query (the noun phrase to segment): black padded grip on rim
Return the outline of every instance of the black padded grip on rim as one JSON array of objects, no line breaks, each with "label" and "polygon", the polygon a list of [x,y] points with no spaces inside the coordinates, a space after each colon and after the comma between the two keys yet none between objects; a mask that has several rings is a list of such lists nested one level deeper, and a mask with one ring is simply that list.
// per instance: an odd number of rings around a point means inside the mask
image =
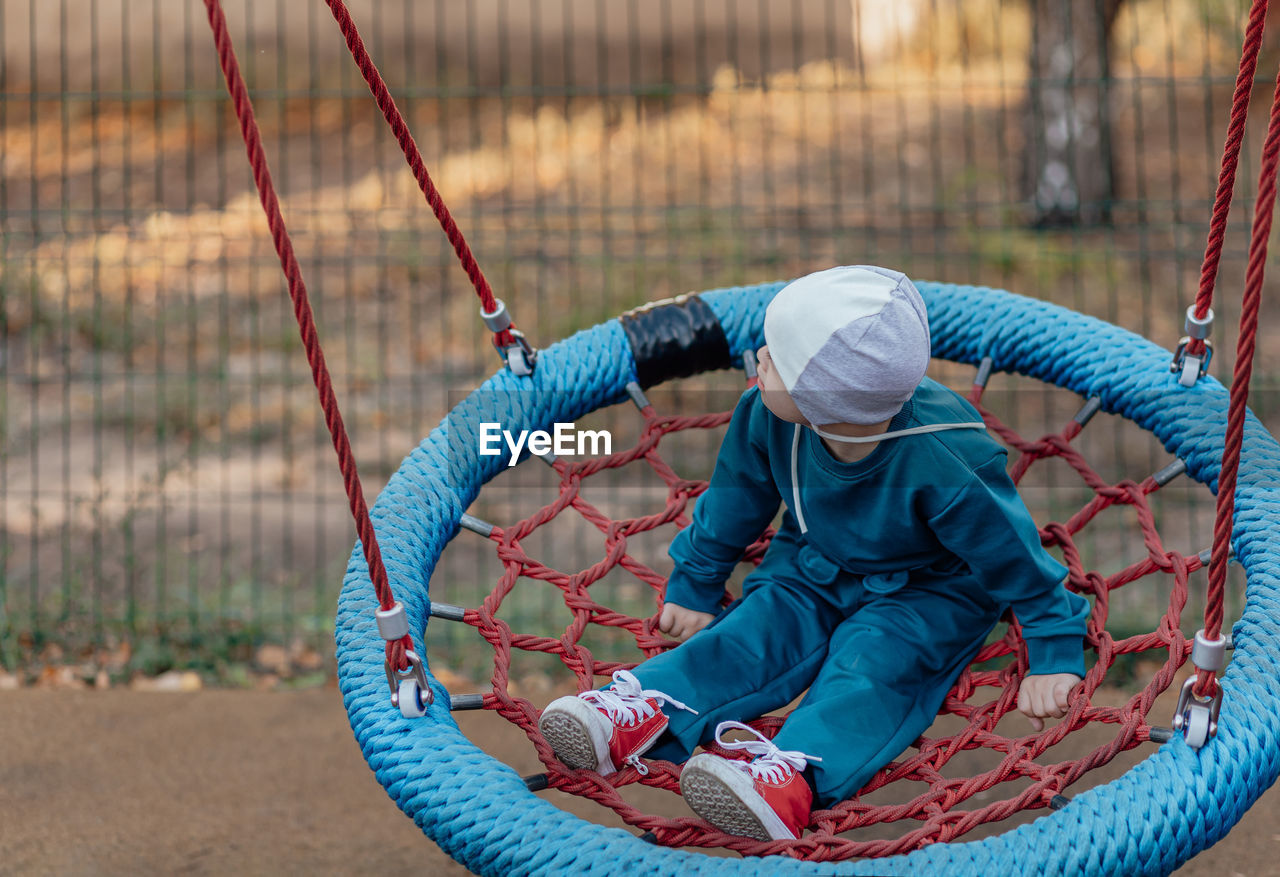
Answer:
[{"label": "black padded grip on rim", "polygon": [[619,319],[627,335],[635,359],[638,383],[645,389],[670,379],[688,377],[704,371],[728,368],[733,365],[726,336],[713,311],[696,295],[683,295],[676,298],[651,303],[623,314]]}]

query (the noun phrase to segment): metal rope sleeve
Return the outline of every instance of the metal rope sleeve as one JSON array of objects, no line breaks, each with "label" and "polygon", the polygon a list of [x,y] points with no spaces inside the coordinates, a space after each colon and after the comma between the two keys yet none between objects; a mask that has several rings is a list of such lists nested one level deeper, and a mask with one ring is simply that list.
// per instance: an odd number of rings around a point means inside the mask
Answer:
[{"label": "metal rope sleeve", "polygon": [[[1079,794],[1063,811],[985,841],[931,847],[896,858],[840,863],[801,863],[779,858],[728,860],[654,847],[625,832],[585,823],[529,793],[518,775],[464,739],[440,696],[424,720],[406,721],[386,702],[382,658],[363,555],[353,552],[339,603],[337,637],[340,685],[357,739],[373,770],[396,803],[451,855],[478,873],[627,873],[885,874],[1167,873],[1223,836],[1280,771],[1280,693],[1267,689],[1280,670],[1280,549],[1268,544],[1280,507],[1280,447],[1251,414],[1246,423],[1234,535],[1236,552],[1250,579],[1245,614],[1235,630],[1236,651],[1222,682],[1230,691],[1214,742],[1195,753],[1179,737],[1113,783]],[[1169,451],[1185,459],[1190,476],[1212,485],[1217,479],[1228,394],[1211,378],[1181,389],[1167,369],[1169,352],[1127,331],[1049,304],[989,289],[922,283],[937,356],[972,364],[990,355],[997,366],[1101,398],[1104,410],[1124,415],[1155,434]],[[414,631],[427,625],[427,579],[447,541],[457,532],[460,514],[503,463],[497,458],[458,459],[458,448],[474,447],[476,423],[500,419],[509,429],[538,428],[625,399],[624,384],[636,377],[623,331],[613,320],[550,347],[534,379],[520,383],[504,370],[466,399],[404,462],[371,510],[390,572],[397,577]],[[704,293],[719,317],[734,357],[758,345],[764,306],[781,284]],[[492,410],[500,398],[508,410]]]}]

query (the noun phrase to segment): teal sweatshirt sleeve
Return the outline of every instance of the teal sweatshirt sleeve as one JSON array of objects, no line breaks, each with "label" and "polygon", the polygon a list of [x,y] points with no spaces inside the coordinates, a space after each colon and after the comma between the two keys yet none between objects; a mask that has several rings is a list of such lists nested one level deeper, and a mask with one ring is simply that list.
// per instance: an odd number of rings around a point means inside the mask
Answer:
[{"label": "teal sweatshirt sleeve", "polygon": [[691,524],[679,533],[668,550],[676,564],[667,584],[665,600],[688,609],[711,613],[718,613],[725,582],[740,559],[744,549],[760,536],[779,508],[781,499],[771,474],[767,449],[768,419],[772,416],[760,401],[758,391],[751,389],[742,396],[734,412],[721,446],[708,488],[697,500]]},{"label": "teal sweatshirt sleeve", "polygon": [[973,477],[929,523],[942,544],[967,562],[980,582],[996,600],[1011,607],[1021,625],[1028,652],[1029,674],[1073,673],[1084,676],[1083,638],[1090,609],[1086,599],[1061,585],[1068,571],[1042,548],[1037,529],[1005,469],[1003,455],[998,455],[973,471]]}]

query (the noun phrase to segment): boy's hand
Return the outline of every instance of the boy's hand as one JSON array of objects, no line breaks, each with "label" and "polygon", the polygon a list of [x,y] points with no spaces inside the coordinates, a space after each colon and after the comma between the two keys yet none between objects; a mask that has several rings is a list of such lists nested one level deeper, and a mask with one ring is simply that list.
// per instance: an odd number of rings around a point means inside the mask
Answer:
[{"label": "boy's hand", "polygon": [[668,602],[664,604],[659,620],[659,629],[667,635],[680,640],[685,640],[708,625],[716,617],[712,614],[693,610]]},{"label": "boy's hand", "polygon": [[1044,726],[1044,718],[1050,717],[1061,718],[1068,710],[1068,697],[1073,687],[1081,681],[1081,677],[1070,673],[1060,673],[1041,675],[1028,675],[1022,681],[1018,697],[1017,708],[1028,717],[1035,731],[1040,732]]}]

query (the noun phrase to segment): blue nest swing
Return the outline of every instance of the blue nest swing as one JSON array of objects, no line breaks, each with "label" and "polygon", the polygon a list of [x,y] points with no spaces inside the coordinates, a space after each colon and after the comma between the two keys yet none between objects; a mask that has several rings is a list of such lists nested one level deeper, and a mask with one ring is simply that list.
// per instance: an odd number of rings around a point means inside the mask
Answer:
[{"label": "blue nest swing", "polygon": [[[1178,735],[1119,779],[1080,794],[1060,811],[984,841],[936,844],[893,858],[842,862],[802,862],[777,856],[732,860],[658,847],[622,830],[601,828],[562,811],[532,793],[518,774],[465,739],[451,715],[449,693],[426,670],[435,698],[424,719],[405,719],[388,698],[384,640],[376,627],[368,567],[359,547],[352,553],[339,603],[336,637],[340,687],[355,735],[370,766],[397,805],[452,857],[479,874],[611,873],[812,875],[853,874],[1166,874],[1223,837],[1280,773],[1280,617],[1280,541],[1274,539],[1280,507],[1280,446],[1250,413],[1241,458],[1232,544],[1247,577],[1245,609],[1233,632],[1234,656],[1221,680],[1225,696],[1214,739],[1194,750]],[[1183,460],[1190,476],[1216,490],[1229,395],[1220,383],[1207,377],[1186,388],[1168,368],[1170,352],[1128,331],[1066,309],[994,289],[919,282],[928,309],[935,357],[975,365],[988,357],[997,370],[1019,373],[1100,400],[1103,410],[1121,415],[1154,434],[1169,452]],[[421,656],[431,634],[428,580],[448,541],[458,533],[463,512],[504,463],[499,458],[478,456],[476,436],[449,433],[499,420],[510,429],[543,429],[626,399],[625,385],[637,379],[637,362],[621,322],[613,319],[543,350],[531,378],[500,371],[466,399],[406,458],[371,509],[377,537]],[[719,322],[733,358],[761,345],[764,308],[782,284],[708,291],[700,296]]]},{"label": "blue nest swing", "polygon": [[[441,847],[470,869],[481,874],[748,873],[773,875],[890,874],[1166,874],[1224,836],[1280,773],[1280,685],[1280,603],[1277,522],[1280,511],[1280,447],[1251,414],[1245,423],[1231,543],[1247,579],[1245,610],[1233,630],[1234,657],[1220,680],[1225,694],[1216,736],[1196,750],[1178,735],[1119,779],[1076,796],[1059,812],[981,842],[934,844],[890,859],[808,863],[778,856],[730,860],[659,847],[621,830],[597,827],[536,798],[519,775],[466,740],[450,714],[450,694],[425,670],[434,699],[420,718],[405,718],[388,695],[387,642],[378,630],[368,565],[360,546],[353,552],[340,597],[336,631],[339,682],[354,731],[367,761],[394,801]],[[542,430],[622,400],[651,355],[636,356],[623,325],[614,319],[541,351],[534,374],[520,378],[504,368],[466,399],[405,460],[372,507],[373,526],[418,654],[424,656],[431,604],[427,583],[448,541],[458,533],[464,511],[503,464],[499,457],[479,457],[475,434],[449,435],[495,421],[512,430]],[[1169,352],[1131,333],[1053,305],[990,289],[922,282],[936,357],[970,365],[982,362],[1098,399],[1103,410],[1121,415],[1154,434],[1194,479],[1217,489],[1229,394],[1209,377],[1185,386],[1168,370]],[[344,472],[350,455],[306,298],[219,0],[205,0],[220,59]],[[427,176],[415,147],[341,0],[326,0],[428,198],[475,283],[480,273]],[[764,308],[782,284],[709,291],[700,297],[718,323],[731,359],[760,345]],[[1254,0],[1232,119],[1243,127],[1267,3]],[[348,489],[358,527],[364,526],[362,497],[353,470]],[[1235,156],[1227,156],[1218,204],[1229,203]],[[1268,135],[1273,183],[1280,140],[1279,124]],[[703,352],[673,345],[665,355],[700,362]]]}]

